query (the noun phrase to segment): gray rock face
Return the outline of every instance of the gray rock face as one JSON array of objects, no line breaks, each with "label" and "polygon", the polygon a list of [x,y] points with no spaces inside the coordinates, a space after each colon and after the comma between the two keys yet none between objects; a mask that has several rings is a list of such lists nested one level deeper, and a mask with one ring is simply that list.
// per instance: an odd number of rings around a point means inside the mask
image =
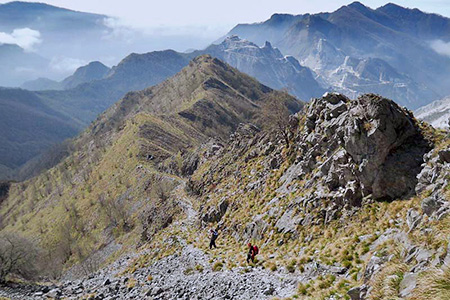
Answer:
[{"label": "gray rock face", "polygon": [[218,207],[209,208],[207,212],[206,213],[202,215],[201,220],[208,223],[215,222],[219,222],[220,220],[226,212],[228,207],[228,202],[227,200],[223,200],[216,206]]},{"label": "gray rock face", "polygon": [[[420,158],[428,149],[412,120],[412,116],[409,112],[402,109],[391,101],[374,96],[360,97],[358,102],[350,110],[350,114],[353,124],[347,124],[347,134],[344,138],[344,146],[355,163],[359,166],[358,170],[363,194],[373,194],[374,199],[393,199],[409,193],[414,189],[416,181],[415,176],[420,170]],[[415,147],[416,142],[420,147]]]},{"label": "gray rock face", "polygon": [[442,163],[450,163],[450,149],[447,149],[439,151],[438,156],[439,154],[439,158]]},{"label": "gray rock face", "polygon": [[199,54],[206,53],[218,58],[246,73],[256,78],[262,83],[274,89],[281,89],[286,88],[292,94],[306,101],[313,97],[320,97],[326,90],[316,80],[312,71],[308,68],[301,65],[298,60],[291,56],[284,56],[278,49],[273,47],[270,43],[266,42],[264,46],[260,47],[250,41],[241,39],[237,36],[230,36],[217,45],[212,45],[203,50],[193,52],[194,56]]},{"label": "gray rock face", "polygon": [[407,213],[407,216],[406,221],[408,226],[410,230],[412,230],[419,224],[421,220],[421,216],[417,210],[413,209],[409,209]]},{"label": "gray rock face", "polygon": [[288,233],[292,233],[296,232],[296,228],[297,226],[300,222],[299,218],[294,216],[294,211],[290,209],[288,209],[281,217],[277,222],[275,225],[279,232]]},{"label": "gray rock face", "polygon": [[263,238],[266,231],[269,226],[269,224],[263,219],[264,215],[258,215],[253,218],[253,222],[250,223],[246,225],[244,232],[244,236],[243,236],[245,240],[251,239],[260,240]]},{"label": "gray rock face", "polygon": [[407,272],[409,273],[404,274],[403,280],[401,281],[399,289],[399,293],[401,297],[405,297],[409,296],[412,291],[416,286],[416,284],[417,274],[411,273]]},{"label": "gray rock face", "polygon": [[298,144],[301,160],[297,163],[292,165],[281,179],[287,184],[297,178],[301,178],[317,168],[319,171],[311,183],[318,186],[323,185],[326,196],[331,196],[335,198],[335,202],[353,205],[361,205],[362,198],[370,195],[373,199],[386,200],[399,198],[413,194],[417,181],[416,175],[420,172],[423,155],[429,150],[429,146],[422,135],[410,112],[400,107],[392,101],[372,94],[362,96],[353,101],[340,94],[327,94],[322,98],[313,100],[306,112],[306,126]]},{"label": "gray rock face", "polygon": [[364,282],[368,282],[381,268],[383,264],[387,261],[387,257],[378,257],[374,255],[375,256],[372,256],[369,262],[366,267],[363,277],[364,278]]},{"label": "gray rock face", "polygon": [[431,196],[426,198],[422,201],[422,202],[421,206],[423,211],[426,215],[430,216],[437,211],[444,205],[444,201],[435,196]]},{"label": "gray rock face", "polygon": [[428,197],[422,200],[421,206],[423,213],[435,219],[439,220],[441,219],[450,213],[450,201],[445,198],[445,188],[448,184],[449,179],[447,174],[450,174],[450,164],[447,160],[447,156],[450,151],[449,147],[438,151],[433,154],[433,150],[424,156],[425,162],[421,171],[417,176],[418,182],[416,189],[416,193],[427,193]]},{"label": "gray rock face", "polygon": [[368,290],[368,286],[364,285],[356,287],[350,289],[347,293],[350,296],[351,300],[362,300],[366,299],[366,295]]}]

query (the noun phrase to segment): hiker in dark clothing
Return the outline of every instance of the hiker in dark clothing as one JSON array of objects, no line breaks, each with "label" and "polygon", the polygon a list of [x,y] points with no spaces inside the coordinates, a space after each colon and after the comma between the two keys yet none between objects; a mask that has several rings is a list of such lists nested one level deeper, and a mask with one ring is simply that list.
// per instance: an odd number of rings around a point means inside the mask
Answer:
[{"label": "hiker in dark clothing", "polygon": [[249,263],[250,259],[253,263],[255,257],[259,252],[259,250],[257,246],[250,243],[248,243],[249,253],[248,251],[247,259],[247,263]]},{"label": "hiker in dark clothing", "polygon": [[211,247],[217,248],[216,244],[215,242],[218,236],[218,232],[216,230],[212,229],[210,231],[212,235],[211,238],[209,247],[210,247],[211,250],[213,248]]}]

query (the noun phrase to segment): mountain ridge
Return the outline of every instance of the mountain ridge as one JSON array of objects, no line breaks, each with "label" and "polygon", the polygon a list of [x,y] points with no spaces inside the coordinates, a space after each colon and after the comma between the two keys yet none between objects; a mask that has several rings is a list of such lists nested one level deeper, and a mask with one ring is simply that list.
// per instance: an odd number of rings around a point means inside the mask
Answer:
[{"label": "mountain ridge", "polygon": [[[243,25],[238,25],[230,31],[227,35],[237,35],[254,41],[258,44],[263,40],[267,40],[280,49],[283,53],[294,56],[304,65],[309,56],[313,54],[320,40],[325,39],[334,47],[353,59],[378,58],[395,68],[396,72],[410,78],[414,83],[408,84],[412,90],[415,85],[423,86],[423,91],[414,91],[409,94],[423,93],[419,98],[411,99],[406,96],[399,98],[395,92],[387,96],[395,99],[413,109],[423,105],[443,95],[448,94],[446,71],[449,59],[435,52],[430,45],[430,38],[447,40],[446,29],[450,23],[450,19],[436,15],[420,12],[421,20],[414,31],[409,23],[417,21],[407,13],[404,20],[396,19],[389,13],[391,7],[379,8],[374,10],[358,2],[344,6],[331,13],[308,14],[288,17],[289,20],[296,19],[288,26],[281,29],[267,22]],[[337,84],[326,74],[318,74],[323,76],[332,87]],[[428,35],[432,30],[436,35]],[[408,45],[407,49],[403,49],[404,44]],[[305,64],[314,70],[312,65]],[[432,20],[429,25],[426,20]],[[403,9],[408,12],[413,10]]]},{"label": "mountain ridge", "polygon": [[[36,91],[35,95],[55,110],[64,114],[78,126],[84,127],[96,118],[98,114],[102,112],[128,92],[134,90],[141,90],[160,83],[167,78],[174,75],[189,63],[190,59],[204,53],[210,53],[229,62],[243,71],[255,76],[265,84],[277,89],[285,88],[293,94],[307,99],[321,95],[326,91],[316,81],[309,69],[303,67],[293,58],[284,56],[272,47],[260,48],[246,41],[236,40],[231,43],[220,46],[212,46],[205,50],[188,53],[179,53],[172,50],[151,52],[144,54],[130,54],[116,66],[110,69],[107,73],[101,72],[102,78],[91,80],[84,78],[75,87],[64,90],[48,90]],[[82,66],[79,70],[85,70]],[[47,81],[42,81],[47,85]],[[35,87],[40,90],[40,86]]]},{"label": "mountain ridge", "polygon": [[[126,213],[126,219],[116,219],[115,214],[125,212],[116,205],[136,205],[142,208],[149,205],[148,201],[156,195],[160,183],[172,188],[184,181],[179,177],[188,174],[197,162],[177,164],[177,156],[188,157],[193,156],[196,148],[210,139],[223,142],[243,122],[260,123],[259,116],[263,104],[279,98],[286,107],[299,110],[304,104],[285,93],[274,91],[217,59],[207,55],[196,57],[179,73],[156,86],[137,92],[130,92],[121,100],[101,115],[84,131],[72,140],[68,153],[61,162],[41,174],[22,183],[12,184],[9,198],[1,203],[3,229],[10,230],[19,224],[14,221],[14,211],[21,210],[16,204],[31,201],[33,210],[25,209],[24,214],[32,213],[30,224],[39,221],[41,214],[53,215],[50,223],[25,228],[26,234],[36,234],[35,229],[44,228],[41,246],[49,250],[58,257],[56,261],[71,264],[72,260],[84,259],[76,255],[87,255],[102,246],[109,238],[140,239],[142,226],[148,226],[147,232],[160,230],[158,223],[143,223],[139,216]],[[69,211],[79,216],[78,223],[81,227],[94,222],[99,229],[79,236],[74,226],[70,231],[78,237],[67,245],[72,249],[79,249],[78,254],[67,252],[54,237],[60,237],[73,220],[68,211],[59,214],[65,205],[70,205]],[[21,188],[42,190],[37,198],[21,199]],[[89,184],[89,191],[83,201],[76,195]],[[94,205],[88,214],[78,215],[90,202]],[[103,208],[113,204],[113,212]],[[136,178],[124,175],[141,173]],[[128,181],[129,187],[124,189],[123,181]],[[110,230],[111,226],[116,227],[113,234]],[[164,212],[166,205],[157,210]],[[156,183],[153,178],[161,178]],[[134,190],[135,183],[139,188]],[[122,196],[129,192],[129,196]]]}]

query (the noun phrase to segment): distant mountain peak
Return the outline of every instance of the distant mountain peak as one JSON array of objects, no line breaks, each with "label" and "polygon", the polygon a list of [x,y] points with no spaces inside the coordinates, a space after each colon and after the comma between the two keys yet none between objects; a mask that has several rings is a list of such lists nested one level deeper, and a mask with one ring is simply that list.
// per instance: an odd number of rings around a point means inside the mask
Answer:
[{"label": "distant mountain peak", "polygon": [[111,69],[102,63],[98,61],[94,61],[86,65],[78,68],[74,73],[74,74],[68,77],[62,81],[62,84],[65,89],[73,88],[81,84],[105,78]]},{"label": "distant mountain peak", "polygon": [[232,35],[224,39],[224,41],[220,44],[224,47],[227,48],[231,48],[250,47],[258,47],[257,45],[245,39],[241,39],[240,37],[236,35]]},{"label": "distant mountain peak", "polygon": [[355,1],[353,2],[347,6],[354,8],[369,8],[363,4],[362,3],[358,1]]},{"label": "distant mountain peak", "polygon": [[378,8],[376,9],[379,11],[386,12],[400,16],[406,13],[407,14],[413,13],[418,14],[427,14],[417,8],[407,8],[397,4],[390,2],[385,5]]},{"label": "distant mountain peak", "polygon": [[190,65],[198,69],[205,69],[213,67],[227,68],[228,70],[229,66],[220,60],[208,54],[204,54],[194,58],[191,62]]},{"label": "distant mountain peak", "polygon": [[224,40],[233,41],[239,41],[241,40],[238,35],[232,35],[228,37]]},{"label": "distant mountain peak", "polygon": [[57,8],[57,7],[46,3],[40,2],[34,2],[16,1],[12,1],[2,4],[0,4],[0,6],[6,7],[10,6],[11,7],[23,6],[36,7],[41,7],[46,8],[50,7]]},{"label": "distant mountain peak", "polygon": [[361,3],[361,2],[356,1],[346,6],[346,7],[354,10],[360,13],[365,14],[373,12],[373,9]]},{"label": "distant mountain peak", "polygon": [[390,2],[380,7],[381,8],[397,9],[406,10],[406,8],[397,4]]},{"label": "distant mountain peak", "polygon": [[272,15],[269,20],[268,20],[264,23],[269,23],[273,26],[282,25],[286,23],[289,23],[297,17],[301,16],[302,15],[295,16],[297,15],[288,14],[276,13]]},{"label": "distant mountain peak", "polygon": [[268,48],[272,49],[273,48],[271,43],[268,41],[266,41],[264,45],[264,48]]},{"label": "distant mountain peak", "polygon": [[60,11],[64,11],[68,12],[68,11],[77,13],[77,11],[61,7],[56,6],[41,2],[35,2],[15,1],[11,1],[13,2],[9,2],[2,4],[0,4],[0,7],[4,9],[22,9],[34,11],[34,12],[39,11],[56,12]]}]

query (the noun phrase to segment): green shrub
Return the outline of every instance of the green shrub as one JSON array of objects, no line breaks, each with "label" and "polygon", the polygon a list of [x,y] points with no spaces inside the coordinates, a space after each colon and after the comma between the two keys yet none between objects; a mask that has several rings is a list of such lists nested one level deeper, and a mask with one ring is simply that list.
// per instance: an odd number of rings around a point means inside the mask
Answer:
[{"label": "green shrub", "polygon": [[203,272],[204,268],[202,265],[196,265],[195,268],[198,272]]},{"label": "green shrub", "polygon": [[221,261],[217,262],[213,265],[212,269],[214,270],[212,271],[221,271],[223,267],[223,262],[219,262]]}]

